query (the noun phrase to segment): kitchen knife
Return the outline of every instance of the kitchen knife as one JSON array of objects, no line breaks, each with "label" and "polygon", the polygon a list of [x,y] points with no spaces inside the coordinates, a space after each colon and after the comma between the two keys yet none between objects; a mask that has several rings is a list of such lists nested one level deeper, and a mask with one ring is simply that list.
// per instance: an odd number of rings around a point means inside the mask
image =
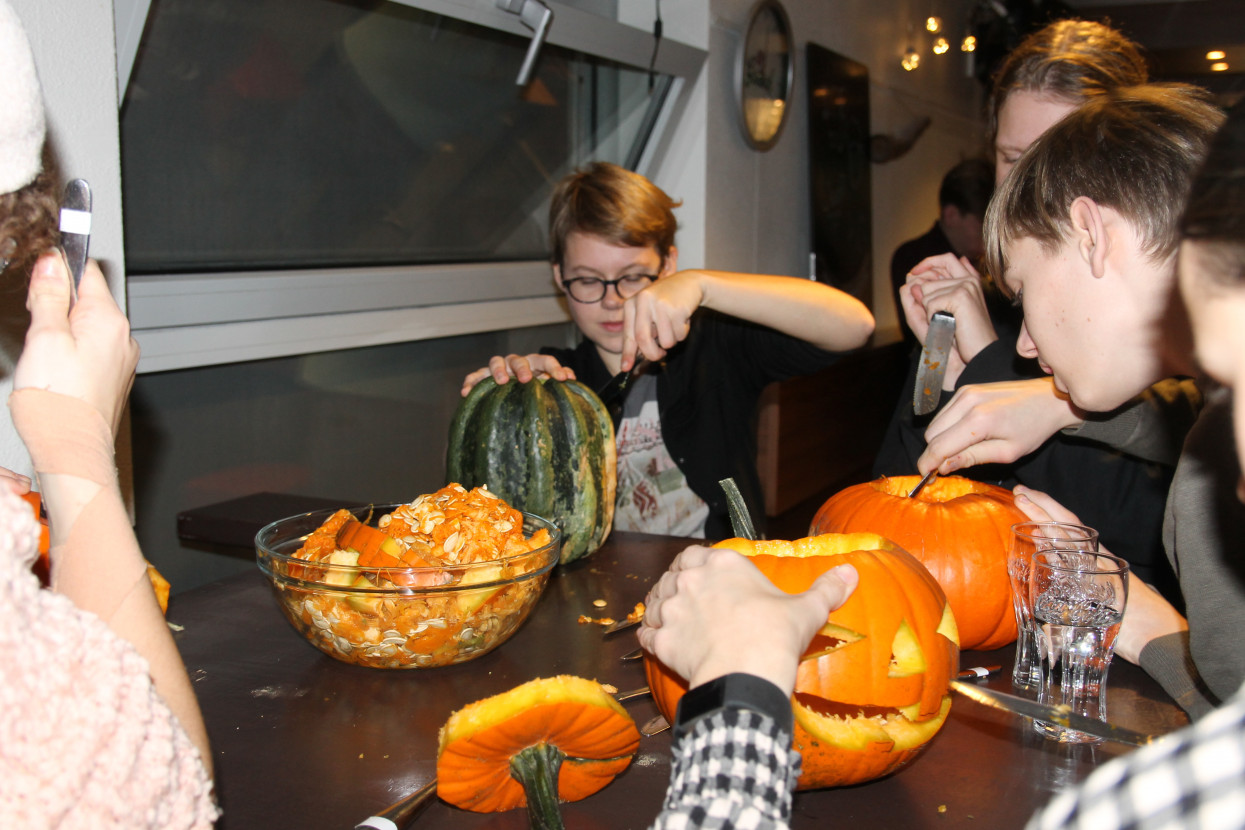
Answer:
[{"label": "kitchen knife", "polygon": [[84,179],[75,179],[67,185],[61,207],[59,221],[59,228],[61,235],[61,247],[72,278],[71,303],[76,302],[78,287],[87,261],[91,228],[92,200],[90,188]]},{"label": "kitchen knife", "polygon": [[952,689],[979,703],[1013,713],[1085,733],[1111,741],[1139,746],[1149,744],[1159,736],[1148,735],[1075,713],[1067,706],[1051,706],[986,687],[968,684],[954,679],[950,684]]},{"label": "kitchen knife", "polygon": [[941,396],[942,386],[950,353],[954,344],[955,324],[954,316],[948,312],[938,311],[931,318],[918,368],[914,393],[914,410],[916,415],[924,415],[933,411],[937,406]]}]

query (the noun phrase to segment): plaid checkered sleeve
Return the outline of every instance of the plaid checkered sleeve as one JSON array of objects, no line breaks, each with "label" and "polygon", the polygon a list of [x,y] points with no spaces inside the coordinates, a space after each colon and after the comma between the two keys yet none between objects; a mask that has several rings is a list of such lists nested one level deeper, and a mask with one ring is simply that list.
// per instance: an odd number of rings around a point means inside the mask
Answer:
[{"label": "plaid checkered sleeve", "polygon": [[1192,725],[1099,768],[1080,785],[1059,795],[1032,819],[1027,830],[1053,830],[1057,828],[1082,828],[1091,830],[1178,830],[1186,827],[1201,830],[1224,830],[1245,828],[1245,688],[1217,710]]},{"label": "plaid checkered sleeve", "polygon": [[769,830],[788,827],[793,792],[800,769],[800,757],[791,747],[792,736],[771,717],[748,709],[729,707],[694,721],[690,730],[673,747],[672,776],[663,810],[653,825],[653,830],[682,830],[686,828],[708,828],[726,830]]}]

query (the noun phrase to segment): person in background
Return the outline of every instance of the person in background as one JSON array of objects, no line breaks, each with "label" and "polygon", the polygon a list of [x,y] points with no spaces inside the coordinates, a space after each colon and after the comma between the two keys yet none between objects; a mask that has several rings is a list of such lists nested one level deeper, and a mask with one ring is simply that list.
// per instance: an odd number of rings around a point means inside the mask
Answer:
[{"label": "person in background", "polygon": [[0,827],[209,828],[216,817],[206,732],[191,685],[156,599],[120,493],[113,456],[115,434],[134,374],[139,350],[98,266],[89,263],[71,309],[70,276],[61,254],[48,251],[56,229],[55,177],[41,168],[45,121],[34,63],[21,24],[7,0],[0,0],[0,241],[8,279],[33,262],[28,298],[31,320],[9,402],[17,431],[29,449],[51,529],[51,589],[43,589],[30,568],[37,554],[39,530],[35,516],[20,495],[32,485],[23,475],[0,479],[0,690]]},{"label": "person in background", "polygon": [[[1127,394],[1161,368],[1153,355],[1095,351],[1099,359],[1082,366],[1073,347],[1094,339],[1119,342],[1118,325],[1144,304],[1143,329],[1163,327],[1169,293],[1155,289],[1174,280],[1175,217],[1191,172],[1220,116],[1186,90],[1149,87],[1092,103],[1045,137],[1021,160],[1016,178],[1006,183],[987,217],[987,248],[1010,289],[1025,298],[1026,327],[1019,347],[1031,351],[1028,322],[1050,353],[1056,380],[1078,398],[1100,396],[1104,406]],[[799,657],[828,613],[846,600],[859,578],[848,565],[829,571],[803,595],[784,595],[744,557],[730,550],[692,547],[681,553],[648,595],[639,637],[643,646],[688,680],[693,703],[676,716],[671,783],[655,828],[785,828],[800,757],[791,750],[791,697]],[[1029,821],[1029,830],[1136,830],[1154,827],[1223,830],[1245,827],[1245,685],[1218,709],[1157,742],[1102,765],[1083,782],[1059,793]],[[1206,370],[1227,385],[1245,380],[1245,108],[1238,106],[1222,129],[1192,187],[1181,227],[1180,286],[1196,332],[1198,358]],[[1052,326],[1051,281],[1082,281],[1081,292],[1103,291],[1121,301],[1093,305],[1098,320],[1077,324],[1076,342],[1060,343],[1062,326]],[[1068,170],[1069,147],[1083,141],[1087,128],[1109,136],[1110,147]],[[1050,192],[1053,215],[1032,225],[1034,189]],[[1237,455],[1245,459],[1245,409],[1236,410]],[[1167,171],[1160,181],[1145,183],[1130,161]],[[762,613],[772,624],[763,630],[740,623]],[[1239,651],[1233,638],[1220,642],[1221,651]],[[1092,186],[1107,170],[1105,189]]]},{"label": "person in background", "polygon": [[[931,418],[915,417],[909,394],[899,400],[874,464],[874,475],[923,474],[933,468],[1008,487],[1020,484],[1049,493],[1070,506],[1099,531],[1104,545],[1123,552],[1138,577],[1156,585],[1170,600],[1180,601],[1175,577],[1164,556],[1161,536],[1162,510],[1182,438],[1201,403],[1200,395],[1194,386],[1165,381],[1146,392],[1142,401],[1108,416],[1097,415],[1088,421],[1056,393],[1035,362],[1019,358],[1012,347],[1020,327],[1020,311],[1001,299],[992,281],[983,278],[971,263],[948,253],[927,259],[912,269],[901,295],[906,319],[922,343],[933,312],[947,310],[956,316],[956,347],[948,363],[941,405]],[[1097,22],[1061,19],[1028,36],[1006,59],[995,76],[987,116],[997,182],[1001,182],[1022,151],[1037,137],[1081,103],[1114,88],[1145,83],[1148,68],[1137,46],[1117,31]],[[1044,424],[1059,421],[1014,453],[971,459],[959,455],[947,460],[947,443],[967,434],[968,427],[952,427],[967,412],[998,414],[990,433],[979,427],[972,432],[983,449],[1002,432],[1026,433],[1030,417]],[[1121,446],[1104,442],[1112,425],[1134,426],[1136,436],[1150,439]],[[907,390],[914,387],[917,365],[912,363]]]},{"label": "person in background", "polygon": [[467,375],[461,392],[465,397],[480,380],[531,382],[534,378],[578,379],[595,391],[620,372],[630,371],[641,355],[654,363],[631,385],[616,431],[618,483],[614,528],[652,533],[717,538],[732,536],[721,479],[733,477],[760,528],[761,491],[756,465],[755,413],[761,392],[770,382],[819,370],[834,361],[835,353],[863,346],[875,327],[873,317],[862,303],[842,291],[806,279],[679,268],[673,200],[643,176],[600,161],[563,179],[554,191],[550,209],[551,258],[554,281],[566,297],[572,318],[584,340],[574,349],[544,349],[540,354],[494,356],[486,367]]},{"label": "person in background", "polygon": [[890,268],[894,300],[905,342],[909,350],[919,344],[903,316],[900,292],[909,272],[926,258],[949,252],[973,262],[978,261],[982,254],[982,220],[994,188],[994,167],[985,159],[973,158],[959,162],[944,175],[939,188],[939,216],[932,227],[923,235],[900,244],[892,256]]}]

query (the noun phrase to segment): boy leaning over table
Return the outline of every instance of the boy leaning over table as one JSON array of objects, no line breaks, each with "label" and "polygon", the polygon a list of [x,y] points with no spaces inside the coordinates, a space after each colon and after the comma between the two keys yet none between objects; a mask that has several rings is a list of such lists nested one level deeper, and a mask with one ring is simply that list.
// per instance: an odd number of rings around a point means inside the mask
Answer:
[{"label": "boy leaning over table", "polygon": [[805,279],[693,269],[679,271],[674,200],[643,176],[600,161],[563,179],[555,189],[550,208],[550,242],[553,277],[584,340],[574,349],[546,348],[540,354],[493,356],[488,366],[466,376],[462,394],[490,375],[499,383],[537,378],[577,379],[595,390],[643,356],[653,362],[631,385],[616,431],[618,483],[614,528],[699,538],[732,536],[725,499],[718,482],[733,476],[759,525],[760,485],[755,463],[754,415],[761,391],[770,382],[817,371],[833,362],[833,353],[862,347],[874,329],[874,318],[861,302],[837,289]]},{"label": "boy leaning over table", "polygon": [[[1056,386],[1084,408],[1112,409],[1191,357],[1168,354],[1163,345],[1178,334],[1167,316],[1175,278],[1178,215],[1220,113],[1186,88],[1148,86],[1124,91],[1080,107],[1026,152],[986,215],[986,240],[990,266],[1022,305],[1026,320],[1016,347],[1052,373]],[[786,828],[800,757],[791,748],[792,716],[789,702],[799,655],[831,609],[844,603],[859,579],[850,565],[832,569],[802,595],[784,595],[742,556],[726,550],[691,547],[680,555],[650,593],[639,637],[643,646],[689,680],[691,704],[676,717],[671,784],[655,828]],[[1171,736],[1104,765],[1081,784],[1059,795],[1033,818],[1029,828],[1245,828],[1245,693],[1236,690],[1221,707]],[[1236,190],[1225,210],[1245,213],[1245,136],[1238,111],[1236,140],[1216,144],[1216,155],[1233,152]],[[1219,354],[1203,340],[1207,321],[1220,318],[1190,300],[1199,323],[1199,355]],[[1020,491],[1033,510],[1063,518],[1059,507],[1040,493]],[[1245,354],[1216,362],[1221,380],[1236,379]],[[1238,629],[1244,616],[1238,583],[1235,601],[1220,608]],[[1160,630],[1174,618],[1143,604],[1142,619]],[[1215,643],[1223,659],[1240,654],[1239,635]],[[1131,590],[1124,628],[1139,624]],[[758,617],[773,621],[762,631],[741,622]],[[1245,239],[1237,239],[1236,268],[1245,262]],[[1191,549],[1181,565],[1197,569],[1198,549]]]}]

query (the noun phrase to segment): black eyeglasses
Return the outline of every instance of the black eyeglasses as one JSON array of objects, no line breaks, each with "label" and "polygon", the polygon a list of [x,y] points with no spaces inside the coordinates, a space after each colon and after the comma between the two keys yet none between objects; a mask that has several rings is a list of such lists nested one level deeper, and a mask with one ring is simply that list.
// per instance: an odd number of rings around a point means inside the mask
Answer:
[{"label": "black eyeglasses", "polygon": [[609,286],[613,286],[619,297],[625,300],[637,294],[657,279],[657,275],[645,274],[633,274],[610,280],[588,277],[581,277],[562,281],[570,298],[581,303],[596,303],[603,299]]}]

